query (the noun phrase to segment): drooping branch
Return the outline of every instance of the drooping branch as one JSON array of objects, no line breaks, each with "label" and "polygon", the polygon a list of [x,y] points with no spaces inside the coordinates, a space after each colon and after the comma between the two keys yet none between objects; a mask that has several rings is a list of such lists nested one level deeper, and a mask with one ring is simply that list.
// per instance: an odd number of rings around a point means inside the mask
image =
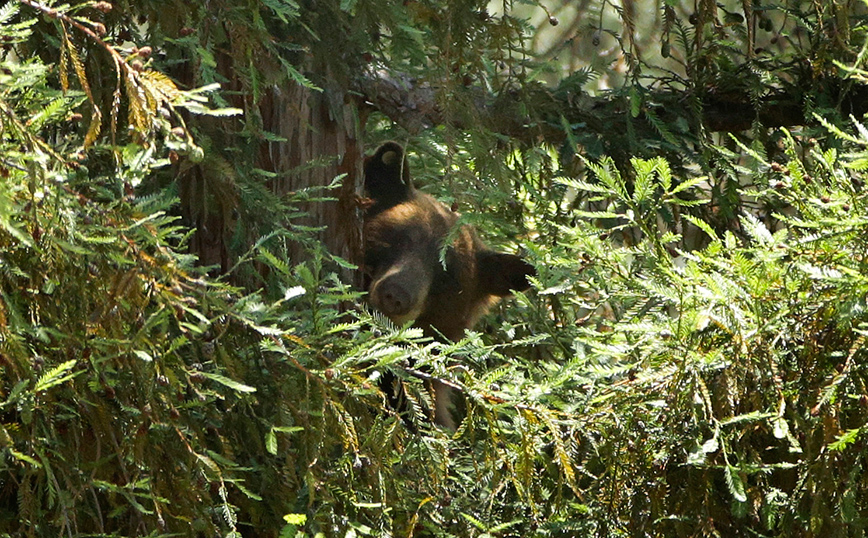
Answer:
[{"label": "drooping branch", "polygon": [[366,102],[410,132],[415,133],[434,125],[442,124],[444,120],[436,103],[436,91],[426,82],[420,82],[404,74],[393,75],[380,71],[358,79],[358,90],[362,95]]}]

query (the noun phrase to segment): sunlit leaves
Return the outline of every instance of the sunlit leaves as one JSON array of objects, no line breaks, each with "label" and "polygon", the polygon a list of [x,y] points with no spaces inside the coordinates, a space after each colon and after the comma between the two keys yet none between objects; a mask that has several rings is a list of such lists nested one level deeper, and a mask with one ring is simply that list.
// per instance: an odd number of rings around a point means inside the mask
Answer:
[{"label": "sunlit leaves", "polygon": [[725,466],[725,473],[726,483],[734,499],[739,502],[747,502],[747,496],[745,492],[745,484],[737,468],[729,465]]},{"label": "sunlit leaves", "polygon": [[239,393],[251,393],[256,392],[255,388],[219,374],[203,372],[202,375],[211,380],[227,387]]},{"label": "sunlit leaves", "polygon": [[[561,118],[569,147],[562,151],[533,120],[521,129],[539,136],[529,143],[483,132],[470,116],[459,125],[409,135],[377,118],[355,128],[366,137],[408,137],[429,148],[427,185],[476,203],[465,220],[510,232],[485,236],[527,256],[539,268],[534,290],[510,300],[461,342],[442,344],[363,309],[361,296],[336,276],[353,265],[325,252],[298,221],[303,192],[278,201],[265,195],[276,171],[259,170],[246,157],[287,134],[261,132],[267,89],[297,85],[320,92],[328,103],[329,121],[356,123],[342,83],[361,57],[375,69],[409,68],[447,86],[468,67],[504,76],[521,92],[514,30],[524,24],[504,14],[434,9],[436,3],[325,2],[313,14],[294,1],[270,0],[247,13],[239,4],[212,25],[193,6],[170,25],[163,18],[126,28],[139,47],[145,37],[188,46],[149,63],[128,48],[104,47],[71,21],[93,29],[94,3],[61,11],[69,25],[42,25],[60,47],[55,69],[40,64],[50,46],[0,69],[3,185],[0,189],[0,380],[0,450],[18,491],[0,490],[1,502],[34,521],[72,522],[58,534],[240,534],[256,527],[287,535],[565,536],[782,534],[809,524],[818,534],[838,517],[858,530],[866,496],[861,468],[865,402],[864,343],[866,320],[865,127],[827,122],[837,141],[808,142],[805,128],[789,134],[745,132],[710,149],[701,127],[665,119],[635,86],[628,89],[630,119],[649,122],[660,147],[678,147],[697,164],[636,157],[573,159],[574,153],[600,151],[583,132],[589,123]],[[260,236],[243,227],[185,229],[177,207],[179,152],[196,162],[211,158],[201,195],[227,200],[220,210],[234,217],[236,187],[255,210],[290,223]],[[255,244],[230,262],[228,275],[198,269],[185,247],[210,235],[232,235],[232,245]],[[464,396],[467,418],[454,433],[430,425],[430,382],[437,377]],[[231,93],[217,96],[214,84],[189,92],[156,70],[160,62],[219,79],[230,62],[239,72]],[[240,141],[220,126],[219,147],[196,147],[206,113],[219,124],[238,112],[228,101],[252,112]],[[666,12],[682,52],[706,39],[715,47],[731,43],[726,35],[707,36]],[[34,20],[17,22],[17,3],[0,8],[3,45],[23,43]],[[555,91],[577,96],[591,73],[580,69]],[[684,65],[719,65],[703,50],[693,50]],[[244,270],[256,278],[248,293],[229,285]],[[9,530],[1,516],[0,532],[40,534],[29,521]],[[334,70],[314,83],[305,76],[321,61]],[[391,376],[405,401],[395,404],[382,384]],[[348,32],[358,49],[328,46]],[[736,16],[719,12],[727,33],[739,26]]]},{"label": "sunlit leaves", "polygon": [[50,388],[63,383],[75,377],[76,373],[68,373],[76,364],[76,360],[70,360],[59,365],[44,374],[39,379],[33,389],[34,392],[40,392],[48,390]]},{"label": "sunlit leaves", "polygon": [[[860,333],[847,328],[864,320],[866,219],[859,154],[817,146],[805,153],[804,142],[783,130],[778,164],[763,145],[736,143],[743,155],[718,147],[747,188],[738,193],[753,200],[743,205],[734,226],[723,227],[705,212],[679,212],[713,193],[715,177],[680,178],[658,159],[634,159],[620,170],[610,158],[588,163],[580,177],[556,177],[574,207],[571,224],[549,225],[559,217],[556,204],[534,206],[536,230],[551,230],[552,249],[533,250],[544,254],[537,298],[549,305],[545,316],[560,328],[549,332],[553,340],[572,344],[550,352],[577,365],[575,376],[591,394],[582,408],[595,415],[595,428],[603,432],[593,445],[606,470],[633,465],[637,476],[669,477],[655,472],[657,459],[689,465],[706,490],[716,490],[728,499],[721,507],[735,518],[730,528],[742,528],[751,506],[759,506],[768,528],[782,524],[806,497],[782,495],[775,478],[792,472],[806,480],[837,474],[806,463],[831,451],[854,463],[861,438],[864,374],[854,369],[854,357],[861,352]],[[825,488],[822,495],[841,510],[854,511],[855,489]],[[656,493],[683,509],[692,499],[668,487]],[[631,427],[649,431],[657,450],[646,461],[638,448],[646,438]],[[827,445],[819,449],[805,440],[822,428]],[[842,138],[863,147],[861,130],[858,126]],[[605,474],[612,489],[629,488],[628,482]],[[595,496],[626,508],[623,495]],[[659,415],[643,413],[654,402],[662,402]],[[785,208],[773,213],[756,210],[765,205]],[[540,384],[555,393],[565,388],[554,384]],[[633,421],[627,426],[605,413]],[[844,173],[847,157],[857,164]],[[806,424],[804,416],[823,418]],[[698,235],[688,243],[687,231]],[[601,444],[599,438],[619,441]]]}]

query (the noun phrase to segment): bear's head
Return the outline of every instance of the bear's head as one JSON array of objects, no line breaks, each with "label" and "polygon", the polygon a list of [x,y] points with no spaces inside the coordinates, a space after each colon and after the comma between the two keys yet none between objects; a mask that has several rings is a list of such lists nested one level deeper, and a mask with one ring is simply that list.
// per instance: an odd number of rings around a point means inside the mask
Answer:
[{"label": "bear's head", "polygon": [[[411,180],[403,148],[395,142],[387,142],[364,161],[365,185],[371,203],[365,215],[365,265],[370,303],[398,325],[413,321],[429,336],[442,335],[451,340],[458,340],[490,306],[513,291],[523,291],[529,288],[528,276],[536,274],[534,268],[517,255],[495,252],[484,245],[472,227],[465,225],[454,231],[459,215],[429,195],[416,191]],[[445,251],[445,264],[441,262],[440,255],[445,239],[452,237]]]}]

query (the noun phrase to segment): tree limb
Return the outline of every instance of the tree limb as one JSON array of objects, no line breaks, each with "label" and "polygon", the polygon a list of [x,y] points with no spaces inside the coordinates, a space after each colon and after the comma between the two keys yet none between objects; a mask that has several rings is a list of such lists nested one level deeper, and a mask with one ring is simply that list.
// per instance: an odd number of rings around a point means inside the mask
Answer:
[{"label": "tree limb", "polygon": [[[553,91],[540,85],[531,85],[519,91],[501,93],[497,96],[487,95],[477,88],[467,88],[475,108],[474,119],[491,130],[513,137],[530,141],[542,134],[553,142],[566,137],[561,128],[561,116],[573,124],[584,124],[585,128],[603,137],[624,135],[622,125],[631,120],[634,128],[642,129],[637,123],[644,121],[641,113],[638,118],[629,118],[630,104],[626,99],[608,96],[595,97],[559,89]],[[407,75],[377,71],[359,79],[357,89],[367,103],[413,134],[426,128],[447,123],[462,128],[462,120],[447,116],[438,102],[438,89]],[[803,105],[799,96],[782,93],[770,95],[755,103],[746,92],[721,95],[710,93],[701,99],[701,123],[710,132],[737,132],[749,129],[757,122],[765,128],[789,127],[810,122],[804,115]],[[679,118],[692,118],[688,97],[668,91],[649,94],[644,103],[646,109],[654,109],[665,123]],[[844,113],[863,114],[867,108],[866,88],[857,87],[843,100],[839,100]],[[537,116],[531,119],[520,105],[524,103],[533,104]]]}]

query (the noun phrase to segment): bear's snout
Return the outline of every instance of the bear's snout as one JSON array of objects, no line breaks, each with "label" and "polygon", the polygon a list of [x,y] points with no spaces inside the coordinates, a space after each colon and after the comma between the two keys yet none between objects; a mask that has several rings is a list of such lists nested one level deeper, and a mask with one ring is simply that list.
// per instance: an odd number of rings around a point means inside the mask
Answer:
[{"label": "bear's snout", "polygon": [[389,268],[383,275],[374,279],[369,290],[369,299],[372,305],[395,323],[399,325],[417,319],[424,309],[428,291],[431,281],[430,273],[418,259],[405,260]]},{"label": "bear's snout", "polygon": [[388,316],[402,316],[409,312],[412,303],[410,295],[402,285],[393,278],[382,283],[379,287],[377,297],[380,310]]}]

